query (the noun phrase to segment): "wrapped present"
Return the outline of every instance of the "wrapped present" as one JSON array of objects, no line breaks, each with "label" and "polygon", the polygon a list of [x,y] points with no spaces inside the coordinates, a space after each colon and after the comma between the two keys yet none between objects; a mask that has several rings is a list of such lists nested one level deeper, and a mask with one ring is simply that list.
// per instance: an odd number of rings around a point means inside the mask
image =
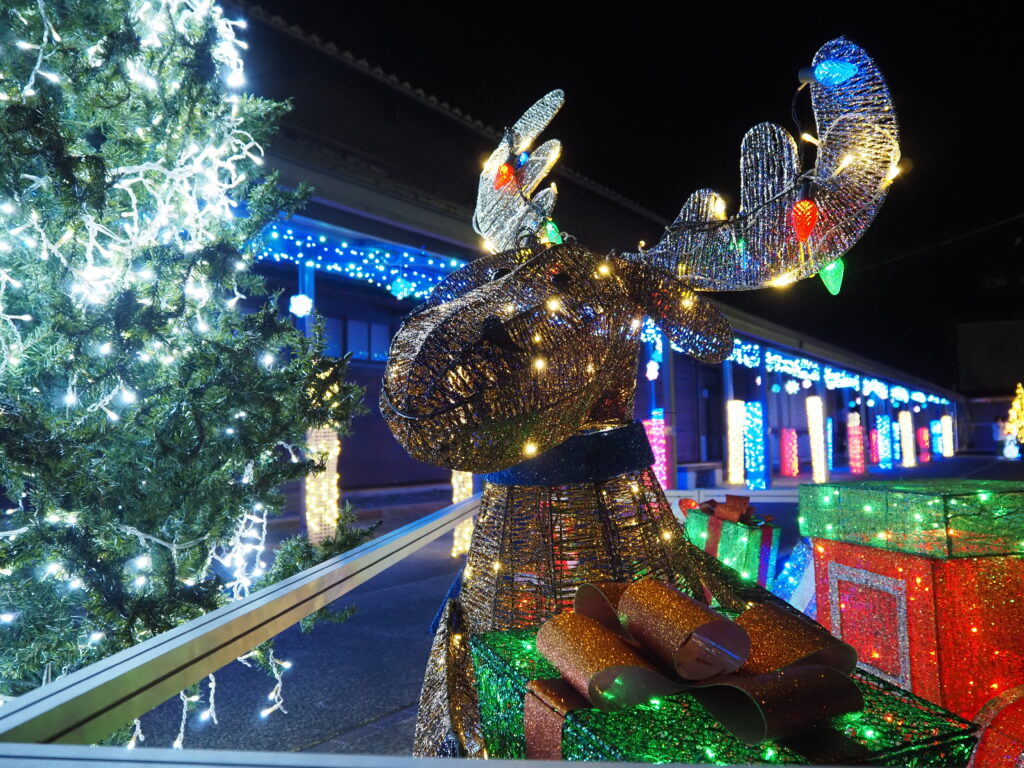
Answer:
[{"label": "wrapped present", "polygon": [[696,545],[740,573],[743,578],[754,580],[761,586],[771,589],[774,581],[778,555],[780,530],[769,522],[755,517],[753,508],[749,504],[749,497],[727,495],[725,502],[708,501],[698,505],[690,499],[680,499],[679,507],[687,537]]},{"label": "wrapped present", "polygon": [[1006,481],[958,479],[924,479],[800,485],[801,533],[806,536],[867,545],[875,548],[947,558],[1024,554],[1024,484]]},{"label": "wrapped present", "polygon": [[1024,681],[1024,558],[1020,554],[1024,540],[1024,496],[1020,485],[987,481],[946,480],[856,483],[801,487],[801,532],[812,537],[818,621],[859,650],[862,665],[875,675],[946,707],[961,716],[973,718],[989,699]]},{"label": "wrapped present", "polygon": [[482,634],[470,638],[483,728],[489,757],[729,764],[775,763],[782,764],[966,765],[974,744],[974,725],[868,674],[853,670],[855,654],[808,619],[757,604],[733,622],[655,582],[641,582],[605,594],[577,600],[577,612],[557,615],[537,632],[531,629]]}]

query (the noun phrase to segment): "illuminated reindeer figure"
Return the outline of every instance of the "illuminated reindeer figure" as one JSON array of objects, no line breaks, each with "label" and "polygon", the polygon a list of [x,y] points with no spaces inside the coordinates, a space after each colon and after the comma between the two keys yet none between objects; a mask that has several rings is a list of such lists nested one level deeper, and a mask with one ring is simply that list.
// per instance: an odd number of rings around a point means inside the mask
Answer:
[{"label": "illuminated reindeer figure", "polygon": [[405,321],[393,341],[381,396],[381,410],[397,439],[415,458],[454,469],[484,473],[485,485],[460,594],[447,601],[422,695],[416,753],[480,753],[472,675],[465,635],[535,625],[570,606],[577,586],[590,581],[625,581],[651,576],[670,581],[697,597],[706,589],[724,604],[770,598],[688,544],[651,469],[653,458],[642,427],[632,417],[642,322],[646,315],[684,352],[704,362],[720,362],[732,352],[734,335],[724,315],[697,291],[754,289],[813,276],[841,256],[866,231],[896,173],[899,156],[896,119],[887,88],[872,60],[856,45],[839,38],[820,49],[803,84],[809,83],[818,130],[816,160],[806,172],[800,168],[796,142],[784,128],[766,123],[753,127],[742,140],[740,212],[729,219],[724,200],[710,189],[694,192],[657,246],[637,253],[599,254],[561,236],[550,217],[557,197],[554,185],[534,194],[560,154],[560,144],[552,139],[529,152],[534,141],[564,103],[561,90],[546,95],[507,131],[481,173],[474,225],[495,251],[450,274]]}]

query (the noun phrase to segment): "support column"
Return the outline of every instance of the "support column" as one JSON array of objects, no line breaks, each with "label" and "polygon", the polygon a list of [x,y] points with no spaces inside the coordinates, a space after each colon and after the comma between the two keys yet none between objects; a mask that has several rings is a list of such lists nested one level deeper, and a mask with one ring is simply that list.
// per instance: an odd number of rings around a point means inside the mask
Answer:
[{"label": "support column", "polygon": [[662,404],[664,409],[664,419],[667,478],[669,488],[674,489],[678,487],[677,434],[676,426],[677,420],[675,390],[675,354],[667,337],[663,344],[663,355],[662,374],[658,379],[662,382],[663,392]]},{"label": "support column", "polygon": [[757,399],[761,402],[763,411],[764,421],[763,439],[764,443],[765,467],[765,478],[766,488],[772,488],[772,471],[773,459],[771,449],[770,428],[770,419],[768,403],[768,376],[764,356],[766,349],[762,347],[761,361],[758,370],[758,376],[760,383],[757,388]]}]

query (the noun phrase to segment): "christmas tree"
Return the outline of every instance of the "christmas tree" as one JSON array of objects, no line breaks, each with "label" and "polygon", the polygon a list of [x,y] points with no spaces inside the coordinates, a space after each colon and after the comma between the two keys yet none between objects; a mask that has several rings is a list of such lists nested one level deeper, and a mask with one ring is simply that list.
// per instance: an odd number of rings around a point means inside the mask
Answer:
[{"label": "christmas tree", "polygon": [[279,191],[274,176],[261,175],[262,145],[285,107],[245,95],[239,27],[209,0],[14,0],[0,5],[0,495],[8,499],[0,508],[0,697],[16,696],[46,681],[195,618],[271,578],[281,578],[364,539],[343,513],[336,536],[318,548],[292,541],[270,571],[263,549],[266,517],[281,506],[278,487],[323,467],[323,459],[302,450],[307,429],[325,426],[344,432],[362,393],[343,379],[346,361],[323,358],[321,341],[300,335],[272,300],[253,313],[241,309],[267,293],[261,279],[250,271],[251,255],[266,223],[297,208],[306,193]]}]

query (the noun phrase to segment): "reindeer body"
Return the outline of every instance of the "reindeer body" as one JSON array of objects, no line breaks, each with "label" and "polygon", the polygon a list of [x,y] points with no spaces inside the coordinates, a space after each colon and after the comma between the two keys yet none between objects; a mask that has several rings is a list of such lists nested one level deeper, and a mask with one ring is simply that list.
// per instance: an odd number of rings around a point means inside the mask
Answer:
[{"label": "reindeer body", "polygon": [[[484,754],[466,635],[536,625],[570,606],[577,587],[587,582],[632,580],[650,575],[676,584],[696,598],[709,592],[726,607],[740,608],[746,601],[773,599],[687,542],[650,467],[654,460],[642,429],[632,418],[642,320],[649,316],[677,349],[704,362],[722,362],[734,347],[728,320],[699,291],[761,288],[811,276],[840,257],[863,234],[884,199],[900,160],[895,113],[881,74],[864,51],[842,38],[827,43],[815,56],[814,69],[834,76],[810,81],[818,134],[814,167],[802,171],[796,143],[783,128],[765,122],[748,131],[741,148],[740,212],[728,218],[724,199],[709,189],[694,192],[660,242],[646,252],[601,255],[561,238],[550,217],[557,196],[553,186],[536,191],[561,153],[555,139],[527,151],[562,105],[561,90],[546,95],[509,128],[481,172],[474,226],[494,251],[449,275],[405,321],[393,340],[381,394],[381,411],[397,439],[415,459],[484,475],[487,480],[460,590],[444,606],[423,688],[414,750],[417,755]],[[796,206],[815,209],[813,221],[794,227]]]}]

